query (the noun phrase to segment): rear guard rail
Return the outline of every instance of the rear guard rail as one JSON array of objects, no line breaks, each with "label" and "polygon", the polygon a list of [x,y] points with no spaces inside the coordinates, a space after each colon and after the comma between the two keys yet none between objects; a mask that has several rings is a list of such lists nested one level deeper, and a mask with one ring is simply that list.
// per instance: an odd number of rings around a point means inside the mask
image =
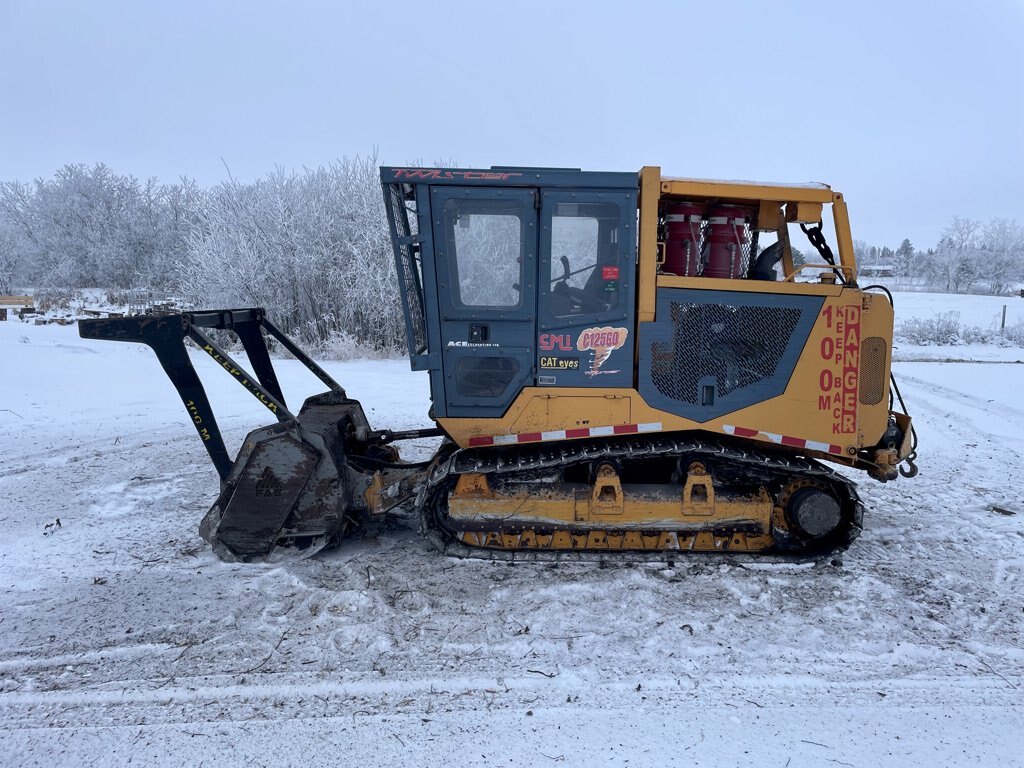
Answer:
[{"label": "rear guard rail", "polygon": [[[418,465],[402,465],[396,452],[384,445],[397,440],[442,434],[438,429],[398,432],[370,430],[360,403],[348,398],[343,388],[265,317],[264,309],[252,308],[79,321],[81,338],[142,343],[152,348],[179,395],[221,479],[221,493],[203,520],[199,531],[222,559],[250,561],[275,560],[309,556],[340,539],[355,521],[366,514],[385,511],[407,498],[414,488],[410,477],[423,471]],[[249,432],[234,462],[229,456],[209,400],[184,344],[188,337],[276,416],[278,423]],[[329,388],[327,392],[308,398],[296,416],[288,409],[262,330],[275,339]],[[230,330],[237,335],[256,375],[249,373],[201,329]],[[380,490],[383,485],[395,487],[385,502]]]}]

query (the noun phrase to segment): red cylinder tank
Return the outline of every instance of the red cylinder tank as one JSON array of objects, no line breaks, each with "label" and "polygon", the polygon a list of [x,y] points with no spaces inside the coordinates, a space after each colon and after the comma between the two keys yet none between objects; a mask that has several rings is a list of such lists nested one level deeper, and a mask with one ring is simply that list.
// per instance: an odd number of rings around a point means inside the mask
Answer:
[{"label": "red cylinder tank", "polygon": [[701,243],[702,207],[691,203],[673,203],[665,206],[664,212],[666,225],[665,244],[665,260],[660,270],[664,273],[685,276],[697,276],[701,270],[701,258],[700,247]]},{"label": "red cylinder tank", "polygon": [[723,205],[711,209],[709,216],[709,250],[707,262],[702,273],[703,277],[724,278],[733,278],[742,277],[743,255],[744,248],[747,244],[745,222],[748,210],[739,206]]}]

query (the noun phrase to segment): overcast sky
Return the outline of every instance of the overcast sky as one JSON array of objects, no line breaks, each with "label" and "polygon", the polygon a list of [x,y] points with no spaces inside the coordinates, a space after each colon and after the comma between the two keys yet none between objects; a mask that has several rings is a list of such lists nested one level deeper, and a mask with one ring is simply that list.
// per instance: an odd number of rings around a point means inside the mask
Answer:
[{"label": "overcast sky", "polygon": [[104,162],[116,171],[171,181],[185,175],[209,185],[226,179],[225,162],[237,178],[252,179],[279,167],[300,168],[377,150],[384,165],[451,158],[463,166],[547,165],[630,171],[658,164],[666,175],[830,183],[848,197],[855,237],[892,246],[908,235],[919,248],[933,244],[951,215],[1024,218],[1024,0],[954,2],[591,2],[288,2],[43,2],[0,0],[0,180],[44,178],[64,164]]}]

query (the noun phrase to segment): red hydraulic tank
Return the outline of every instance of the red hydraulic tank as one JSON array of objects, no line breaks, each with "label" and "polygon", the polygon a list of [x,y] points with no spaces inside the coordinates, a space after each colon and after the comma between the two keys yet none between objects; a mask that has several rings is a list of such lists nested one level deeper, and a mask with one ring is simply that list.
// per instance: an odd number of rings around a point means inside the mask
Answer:
[{"label": "red hydraulic tank", "polygon": [[701,273],[701,250],[702,206],[690,203],[674,203],[665,206],[666,233],[665,238],[665,261],[661,268],[663,273],[685,276],[695,276]]},{"label": "red hydraulic tank", "polygon": [[747,244],[746,229],[746,216],[751,212],[739,206],[723,205],[711,209],[709,216],[709,250],[707,262],[702,273],[703,277],[722,278],[732,278],[741,277],[744,248]]}]

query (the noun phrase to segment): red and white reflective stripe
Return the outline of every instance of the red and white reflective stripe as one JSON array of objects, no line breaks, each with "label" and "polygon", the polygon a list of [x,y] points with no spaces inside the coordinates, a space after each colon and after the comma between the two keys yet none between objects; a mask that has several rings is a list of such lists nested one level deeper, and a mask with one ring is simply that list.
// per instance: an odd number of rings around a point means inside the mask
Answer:
[{"label": "red and white reflective stripe", "polygon": [[739,437],[763,439],[786,446],[842,455],[844,452],[841,446],[772,433],[759,430],[729,425],[723,425],[722,430],[728,434]]},{"label": "red and white reflective stripe", "polygon": [[601,437],[662,431],[662,423],[652,423],[630,424],[561,430],[489,436],[471,437],[468,442],[470,447],[513,444],[595,437]]}]

